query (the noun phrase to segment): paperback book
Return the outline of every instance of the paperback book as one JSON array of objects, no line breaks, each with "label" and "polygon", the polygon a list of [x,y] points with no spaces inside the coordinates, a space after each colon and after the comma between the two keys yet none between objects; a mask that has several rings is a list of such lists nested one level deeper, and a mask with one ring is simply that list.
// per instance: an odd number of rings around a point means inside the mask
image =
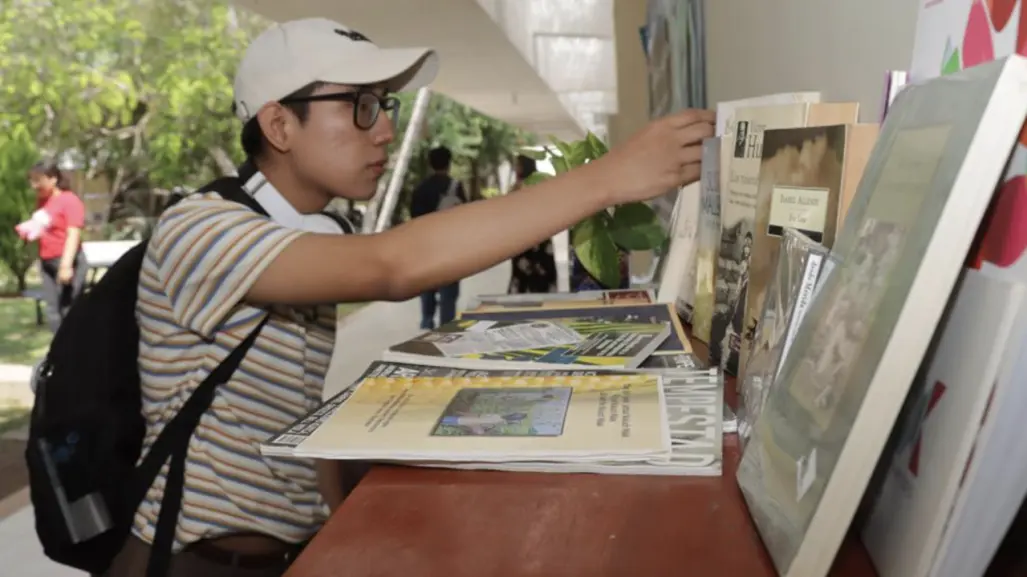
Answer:
[{"label": "paperback book", "polygon": [[850,524],[946,306],[991,197],[981,190],[992,190],[1002,176],[1007,158],[995,151],[1011,150],[1027,112],[1027,59],[1012,57],[903,89],[889,113],[833,252],[838,258],[837,268],[827,277],[802,322],[744,452],[737,477],[752,516],[778,572],[785,577],[822,577],[827,574]]},{"label": "paperback book", "polygon": [[670,324],[645,322],[597,322],[592,319],[563,318],[557,321],[535,320],[525,322],[460,319],[388,348],[383,354],[383,360],[471,368],[513,368],[524,369],[600,367],[611,368],[637,368],[672,334]]},{"label": "paperback book", "polygon": [[700,184],[700,213],[695,264],[695,286],[691,326],[693,337],[705,343],[709,343],[715,299],[715,277],[721,229],[720,216],[720,150],[721,144],[719,138],[708,138],[703,141]]}]

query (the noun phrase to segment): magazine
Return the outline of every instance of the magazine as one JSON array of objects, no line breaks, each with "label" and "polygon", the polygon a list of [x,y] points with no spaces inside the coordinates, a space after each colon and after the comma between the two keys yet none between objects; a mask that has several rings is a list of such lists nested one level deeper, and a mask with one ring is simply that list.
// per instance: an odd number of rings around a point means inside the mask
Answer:
[{"label": "magazine", "polygon": [[637,368],[667,339],[671,332],[670,323],[634,322],[599,322],[587,319],[536,320],[528,321],[457,320],[386,349],[382,360],[453,366],[463,368],[517,368],[521,369],[601,367],[610,368]]},{"label": "magazine", "polygon": [[[718,417],[717,407],[726,407],[723,401],[723,379],[716,368],[689,372],[675,372],[663,376],[662,382],[665,393],[671,442],[670,459],[660,458],[638,463],[577,463],[551,462],[533,464],[549,472],[565,472],[681,476],[718,476],[722,470],[722,441],[723,423]],[[369,366],[358,382],[375,377],[411,378],[416,377],[454,377],[589,376],[607,374],[623,374],[622,371],[588,370],[574,371],[519,371],[509,370],[487,371],[376,361]],[[297,447],[327,421],[355,390],[355,385],[345,389],[277,435],[273,436],[261,446],[262,453],[270,456],[293,457]],[[417,463],[427,466],[494,469],[508,464],[484,463]],[[509,470],[533,470],[530,463],[511,464]]]},{"label": "magazine", "polygon": [[461,319],[518,322],[525,323],[544,320],[585,324],[615,325],[619,323],[668,323],[672,328],[670,334],[637,368],[641,369],[664,370],[677,369],[694,370],[706,366],[694,353],[687,335],[673,304],[620,304],[598,308],[512,308],[504,310],[462,312]]},{"label": "magazine", "polygon": [[293,456],[345,460],[425,461],[528,461],[545,460],[624,461],[669,460],[671,447],[661,376],[646,374],[605,374],[597,375],[526,376],[370,377],[358,384],[346,400],[293,450]]}]

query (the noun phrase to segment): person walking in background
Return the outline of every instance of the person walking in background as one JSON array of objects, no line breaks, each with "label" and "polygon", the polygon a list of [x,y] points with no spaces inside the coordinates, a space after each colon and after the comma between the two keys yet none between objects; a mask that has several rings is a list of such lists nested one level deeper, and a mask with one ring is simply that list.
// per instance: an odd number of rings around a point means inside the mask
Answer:
[{"label": "person walking in background", "polygon": [[[462,184],[450,175],[452,153],[448,148],[441,146],[429,150],[428,159],[433,173],[416,187],[412,195],[411,208],[411,217],[416,218],[468,202],[468,198]],[[424,292],[420,295],[421,305],[421,329],[434,330],[436,310],[439,314],[439,325],[443,325],[455,319],[457,302],[459,295],[459,281],[436,289]]]},{"label": "person walking in background", "polygon": [[[511,261],[511,278],[508,289],[508,293],[542,293],[555,292],[557,284],[557,274],[552,239],[546,239],[541,243],[521,253]],[[524,181],[537,171],[535,159],[522,155],[517,155],[515,162],[516,182],[510,192],[515,192],[523,187]]]},{"label": "person walking in background", "polygon": [[72,192],[64,175],[54,161],[39,162],[28,171],[28,180],[37,193],[37,209],[30,219],[18,225],[16,230],[22,239],[29,242],[39,240],[40,274],[49,327],[55,334],[74,301],[82,292],[85,284],[87,265],[81,250],[81,235],[84,224],[85,210],[83,202]]}]

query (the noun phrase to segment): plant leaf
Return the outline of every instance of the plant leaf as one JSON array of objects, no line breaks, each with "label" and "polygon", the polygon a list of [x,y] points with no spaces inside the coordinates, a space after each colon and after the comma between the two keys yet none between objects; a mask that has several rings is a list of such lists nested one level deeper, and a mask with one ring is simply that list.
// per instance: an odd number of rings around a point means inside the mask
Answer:
[{"label": "plant leaf", "polygon": [[524,186],[529,186],[541,183],[548,179],[552,178],[552,175],[545,173],[539,172],[535,172],[526,178],[522,181]]},{"label": "plant leaf", "polygon": [[556,147],[565,158],[572,156],[573,153],[571,144],[558,139],[554,136],[550,136],[549,138],[554,147]]},{"label": "plant leaf", "polygon": [[569,164],[566,158],[561,156],[553,156],[549,159],[556,173],[559,174],[566,172],[570,170]]},{"label": "plant leaf", "polygon": [[617,288],[620,284],[620,253],[610,233],[597,216],[592,216],[576,225],[571,232],[573,250],[586,271],[607,288]]},{"label": "plant leaf", "polygon": [[547,153],[544,149],[540,150],[532,148],[523,148],[519,150],[519,153],[526,157],[531,158],[538,161],[546,159]]},{"label": "plant leaf", "polygon": [[617,246],[627,250],[653,250],[662,246],[667,237],[656,213],[650,206],[641,202],[635,202],[618,206],[615,210],[610,225],[610,234]]},{"label": "plant leaf", "polygon": [[608,152],[608,148],[604,142],[600,138],[590,131],[589,130],[585,140],[588,144],[591,150],[591,158],[594,159],[598,158],[604,155]]},{"label": "plant leaf", "polygon": [[591,148],[589,144],[586,140],[579,140],[571,144],[571,153],[568,159],[568,163],[572,168],[586,164],[586,162],[593,159]]}]

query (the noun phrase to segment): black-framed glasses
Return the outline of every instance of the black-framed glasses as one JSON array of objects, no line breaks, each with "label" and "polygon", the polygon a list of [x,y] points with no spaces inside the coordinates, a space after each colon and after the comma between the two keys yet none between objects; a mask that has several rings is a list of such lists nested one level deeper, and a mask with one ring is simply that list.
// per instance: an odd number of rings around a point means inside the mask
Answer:
[{"label": "black-framed glasses", "polygon": [[370,130],[376,122],[381,110],[394,111],[392,121],[398,119],[399,99],[391,95],[382,96],[371,91],[362,89],[352,92],[346,92],[287,98],[279,101],[283,104],[305,102],[330,101],[342,101],[351,103],[353,107],[353,120],[356,127],[362,130]]}]

